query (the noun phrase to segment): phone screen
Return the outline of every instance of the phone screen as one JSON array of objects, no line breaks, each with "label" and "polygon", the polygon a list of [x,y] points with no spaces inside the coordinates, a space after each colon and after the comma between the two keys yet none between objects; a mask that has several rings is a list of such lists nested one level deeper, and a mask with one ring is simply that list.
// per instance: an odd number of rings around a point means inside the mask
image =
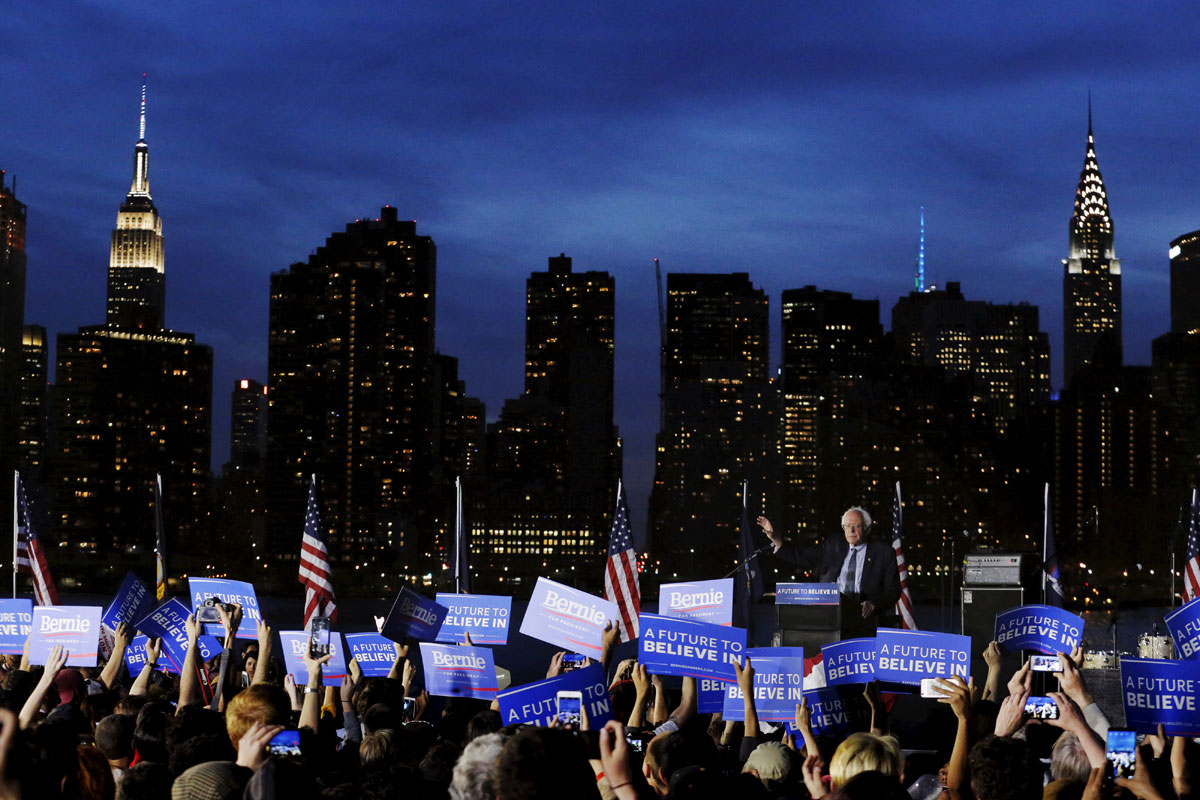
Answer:
[{"label": "phone screen", "polygon": [[1062,667],[1058,656],[1046,655],[1030,655],[1030,667],[1032,671],[1053,672],[1062,672]]},{"label": "phone screen", "polygon": [[920,685],[920,696],[926,698],[940,698],[946,696],[939,686],[937,678],[922,678]]},{"label": "phone screen", "polygon": [[1133,778],[1135,771],[1136,757],[1135,753],[1136,741],[1136,732],[1132,730],[1122,730],[1110,728],[1107,735],[1106,750],[1106,758],[1109,765],[1111,777]]},{"label": "phone screen", "polygon": [[627,744],[632,751],[640,755],[644,755],[646,745],[646,741],[639,736],[627,733],[626,736]]},{"label": "phone screen", "polygon": [[563,657],[561,663],[563,672],[571,671],[582,667],[586,657],[580,654],[567,653]]},{"label": "phone screen", "polygon": [[1023,713],[1026,718],[1040,720],[1059,719],[1059,710],[1057,705],[1053,699],[1043,696],[1031,696],[1027,698]]},{"label": "phone screen", "polygon": [[580,695],[570,695],[561,692],[558,696],[558,719],[560,727],[578,729],[581,723],[582,715],[581,711],[582,701]]},{"label": "phone screen", "polygon": [[415,717],[416,709],[416,699],[412,697],[405,697],[403,701],[403,718],[406,720],[411,720]]},{"label": "phone screen", "polygon": [[326,617],[314,617],[311,622],[310,649],[310,654],[315,657],[321,657],[330,653],[330,620]]},{"label": "phone screen", "polygon": [[297,757],[301,755],[300,746],[299,734],[298,730],[283,730],[269,741],[267,745],[267,749],[270,754],[276,756],[293,756]]}]

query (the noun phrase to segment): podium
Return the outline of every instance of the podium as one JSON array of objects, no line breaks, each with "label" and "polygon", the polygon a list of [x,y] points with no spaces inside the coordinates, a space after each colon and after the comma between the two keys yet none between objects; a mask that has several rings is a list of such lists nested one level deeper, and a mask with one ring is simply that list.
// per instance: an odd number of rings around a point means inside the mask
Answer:
[{"label": "podium", "polygon": [[779,583],[776,590],[776,620],[777,630],[773,640],[773,646],[804,646],[806,654],[816,654],[824,645],[842,639],[842,619],[844,600],[839,591],[836,583]]}]

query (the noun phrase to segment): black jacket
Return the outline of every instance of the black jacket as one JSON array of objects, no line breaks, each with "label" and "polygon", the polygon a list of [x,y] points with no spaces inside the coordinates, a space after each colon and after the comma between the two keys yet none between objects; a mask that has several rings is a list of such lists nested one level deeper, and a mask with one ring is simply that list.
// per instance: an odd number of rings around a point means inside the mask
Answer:
[{"label": "black jacket", "polygon": [[[877,540],[867,539],[864,560],[859,566],[861,573],[860,590],[860,601],[870,601],[876,606],[876,614],[883,616],[891,614],[901,592],[895,554],[890,544]],[[837,583],[850,546],[842,535],[829,538],[821,544],[805,548],[799,548],[785,543],[776,554],[782,560],[806,569],[815,570],[819,581]]]}]

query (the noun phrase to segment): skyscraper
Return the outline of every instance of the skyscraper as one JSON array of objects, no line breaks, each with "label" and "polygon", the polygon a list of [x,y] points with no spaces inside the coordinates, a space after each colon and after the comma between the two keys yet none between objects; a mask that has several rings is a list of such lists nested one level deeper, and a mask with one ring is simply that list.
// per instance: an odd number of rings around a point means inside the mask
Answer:
[{"label": "skyscraper", "polygon": [[58,335],[53,406],[55,448],[50,463],[54,484],[53,521],[65,567],[82,585],[111,585],[111,578],[128,567],[149,568],[155,535],[154,488],[157,474],[163,477],[162,511],[168,540],[180,543],[178,567],[190,568],[184,554],[190,546],[202,551],[209,514],[212,349],[196,343],[194,335],[163,328],[164,298],[161,222],[149,193],[144,83],[132,186],[119,210],[110,253],[106,323]]},{"label": "skyscraper", "polygon": [[1169,248],[1170,272],[1171,321],[1171,331],[1175,333],[1200,333],[1200,231],[1194,231],[1178,237],[1171,242]]},{"label": "skyscraper", "polygon": [[1155,338],[1152,343],[1153,395],[1163,414],[1163,455],[1167,465],[1165,483],[1168,496],[1183,497],[1200,479],[1200,231],[1194,231],[1171,240],[1168,252],[1170,265],[1171,330]]},{"label": "skyscraper", "polygon": [[266,453],[267,409],[267,388],[254,379],[241,379],[236,382],[232,394],[231,411],[230,462],[238,467],[262,463]]},{"label": "skyscraper", "polygon": [[1108,198],[1096,156],[1089,103],[1088,132],[1084,163],[1079,180],[1069,232],[1070,249],[1068,258],[1064,260],[1063,301],[1064,305],[1064,382],[1068,387],[1082,370],[1093,364],[1101,364],[1114,367],[1122,365],[1121,290],[1121,262],[1115,257],[1113,220],[1109,214]]},{"label": "skyscraper", "polygon": [[620,444],[613,420],[615,279],[606,271],[573,272],[572,259],[563,255],[549,258],[547,271],[531,273],[526,283],[525,379],[523,395],[505,402],[498,421],[487,428],[487,511],[472,523],[474,551],[488,553],[492,564],[506,569],[506,584],[520,589],[538,574],[600,590],[600,573],[575,570],[578,564],[603,562],[621,464]]},{"label": "skyscraper", "polygon": [[[19,391],[22,362],[21,344],[24,310],[26,270],[25,238],[26,224],[26,207],[15,198],[15,188],[8,185],[5,171],[0,169],[0,418],[7,420],[17,419],[19,410]],[[18,426],[0,423],[0,476],[8,476],[0,482],[0,508],[11,508],[13,501],[12,471],[18,466]],[[5,515],[0,524],[0,535],[11,536],[12,515]]]},{"label": "skyscraper", "polygon": [[17,447],[18,468],[28,477],[27,493],[30,485],[35,485],[35,478],[40,480],[40,471],[45,459],[49,429],[48,343],[46,330],[43,326],[25,325],[22,335],[22,368],[19,381],[19,433]]},{"label": "skyscraper", "polygon": [[747,273],[711,274],[670,273],[667,279],[665,380],[663,427],[656,439],[657,464],[651,503],[651,560],[661,580],[713,577],[733,567],[738,555],[738,531],[741,512],[743,479],[750,482],[750,517],[767,510],[765,504],[773,498],[776,476],[770,456],[775,446],[775,387],[769,380],[769,323],[767,295],[752,284]]},{"label": "skyscraper", "polygon": [[435,370],[435,322],[436,248],[431,237],[418,234],[415,221],[398,219],[397,209],[387,206],[376,219],[358,219],[332,235],[306,260],[270,276],[268,475],[268,545],[273,573],[288,573],[278,562],[295,563],[304,518],[309,475],[316,474],[331,564],[360,566],[431,555],[436,546],[437,517],[445,487],[435,485],[435,444],[438,380]]}]

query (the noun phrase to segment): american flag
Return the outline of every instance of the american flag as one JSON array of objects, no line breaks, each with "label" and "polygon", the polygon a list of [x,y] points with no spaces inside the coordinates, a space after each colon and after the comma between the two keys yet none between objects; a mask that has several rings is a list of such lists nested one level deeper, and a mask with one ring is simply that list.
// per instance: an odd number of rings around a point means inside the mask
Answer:
[{"label": "american flag", "polygon": [[167,600],[168,590],[168,581],[166,545],[161,502],[162,488],[161,473],[156,476],[155,493],[155,507],[156,541],[155,549],[156,561],[156,599],[161,604]]},{"label": "american flag", "polygon": [[57,591],[46,561],[45,555],[31,520],[23,486],[18,474],[15,484],[17,516],[16,557],[17,571],[29,573],[33,579],[35,602],[39,605],[56,605],[58,601]]},{"label": "american flag", "polygon": [[619,627],[622,641],[631,641],[639,637],[638,615],[640,611],[640,590],[637,571],[637,560],[628,519],[628,512],[621,485],[619,482],[616,508],[610,538],[605,576],[604,598],[617,605],[620,611]]},{"label": "american flag", "polygon": [[900,482],[896,481],[893,507],[892,526],[893,540],[892,544],[895,554],[901,589],[901,594],[896,606],[896,614],[901,618],[901,628],[909,630],[918,630],[913,613],[913,605],[909,588],[907,567],[902,548],[902,533],[903,527]]},{"label": "american flag", "polygon": [[336,621],[337,613],[327,549],[322,528],[316,494],[316,477],[314,473],[310,483],[300,557],[299,580],[306,588],[303,629],[307,631],[314,616],[325,616]]},{"label": "american flag", "polygon": [[1056,537],[1051,513],[1050,494],[1050,485],[1046,482],[1044,490],[1044,528],[1043,603],[1054,607],[1063,608],[1065,604],[1065,597],[1060,580],[1061,576]]},{"label": "american flag", "polygon": [[1184,585],[1185,601],[1189,602],[1200,596],[1200,502],[1197,498],[1197,491],[1193,488],[1191,508],[1189,516],[1186,561],[1184,567]]}]

